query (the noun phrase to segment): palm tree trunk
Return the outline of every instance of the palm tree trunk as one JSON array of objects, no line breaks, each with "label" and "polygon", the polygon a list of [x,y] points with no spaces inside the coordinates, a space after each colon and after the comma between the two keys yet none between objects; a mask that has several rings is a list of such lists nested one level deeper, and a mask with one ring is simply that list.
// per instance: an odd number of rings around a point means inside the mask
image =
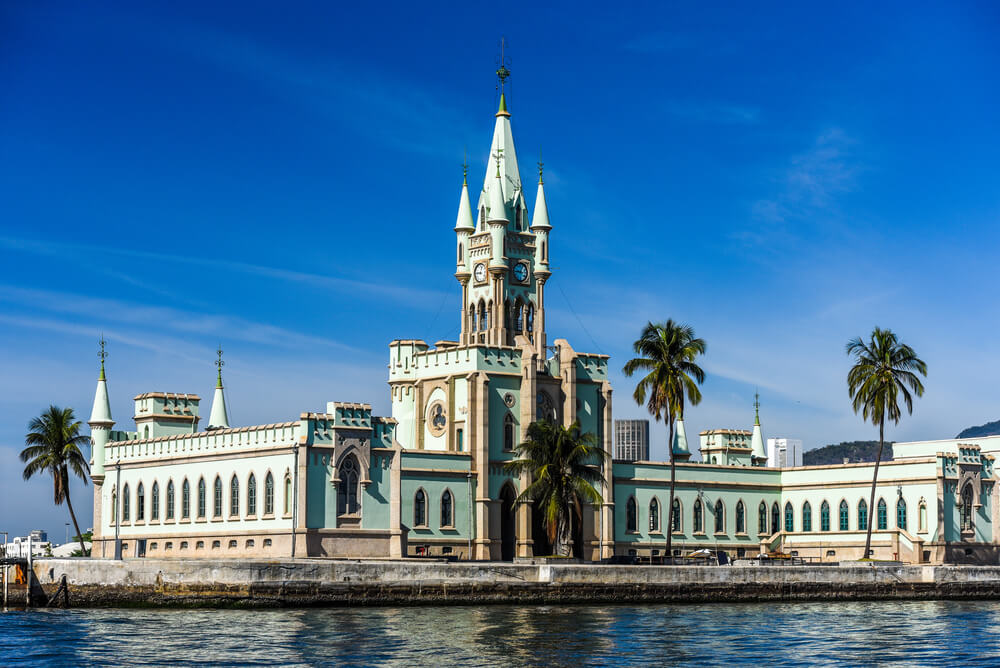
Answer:
[{"label": "palm tree trunk", "polygon": [[665,559],[670,556],[672,564],[672,530],[674,522],[673,514],[674,510],[675,482],[675,462],[673,450],[674,426],[674,421],[672,413],[668,415],[669,422],[668,431],[668,451],[671,476],[667,518],[668,522],[665,528],[666,534],[666,552]]},{"label": "palm tree trunk", "polygon": [[65,498],[78,539],[79,538],[81,549],[81,556],[87,557],[87,552],[80,528],[71,503],[68,474],[65,470],[62,472],[65,488]]},{"label": "palm tree trunk", "polygon": [[869,558],[870,550],[873,516],[876,510],[875,505],[876,486],[878,473],[884,442],[884,416],[879,421],[880,430],[879,447],[874,469],[867,519],[867,531],[865,547],[863,558]]}]

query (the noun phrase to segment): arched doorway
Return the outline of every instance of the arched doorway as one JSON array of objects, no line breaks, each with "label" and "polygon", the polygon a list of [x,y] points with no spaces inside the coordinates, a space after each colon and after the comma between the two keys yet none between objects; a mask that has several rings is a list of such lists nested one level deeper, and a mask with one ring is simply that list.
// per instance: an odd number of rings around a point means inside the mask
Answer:
[{"label": "arched doorway", "polygon": [[501,560],[506,561],[512,561],[515,555],[516,535],[516,521],[515,504],[516,494],[511,484],[505,484],[500,491],[501,509]]}]

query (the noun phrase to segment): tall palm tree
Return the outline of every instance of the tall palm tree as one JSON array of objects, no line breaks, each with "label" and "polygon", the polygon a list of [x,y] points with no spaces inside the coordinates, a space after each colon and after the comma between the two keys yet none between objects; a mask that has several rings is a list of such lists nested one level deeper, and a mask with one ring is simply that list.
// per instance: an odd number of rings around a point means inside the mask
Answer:
[{"label": "tall palm tree", "polygon": [[670,492],[669,496],[666,549],[667,556],[672,556],[672,538],[676,472],[673,448],[675,419],[683,419],[685,398],[694,406],[702,400],[698,384],[704,382],[705,373],[696,362],[697,357],[706,353],[706,342],[702,339],[696,338],[692,327],[669,320],[661,324],[648,323],[643,330],[639,339],[634,342],[633,349],[638,357],[628,361],[623,370],[626,376],[630,377],[637,372],[646,373],[637,385],[633,395],[639,405],[645,403],[650,414],[658,421],[665,413],[668,424],[668,445],[670,469]]},{"label": "tall palm tree", "polygon": [[898,400],[901,394],[908,414],[912,414],[913,398],[911,391],[918,397],[922,396],[924,388],[917,373],[927,377],[927,366],[909,345],[901,343],[891,330],[875,327],[868,342],[859,337],[851,340],[846,345],[846,353],[854,358],[854,364],[848,372],[847,380],[849,393],[855,413],[861,412],[864,420],[879,426],[879,446],[874,468],[870,497],[864,558],[869,557],[877,480],[884,442],[884,427],[887,419],[898,424],[902,414]]},{"label": "tall palm tree", "polygon": [[89,442],[88,437],[80,434],[81,422],[77,420],[71,408],[60,408],[53,405],[39,416],[32,419],[28,425],[29,432],[25,437],[26,448],[20,453],[20,458],[26,465],[22,476],[26,481],[38,473],[49,472],[53,479],[55,504],[60,505],[65,501],[70,513],[83,556],[87,554],[83,538],[70,498],[70,471],[86,483],[88,479],[88,463],[80,448]]},{"label": "tall palm tree", "polygon": [[603,504],[603,498],[594,485],[605,481],[598,466],[607,455],[599,446],[594,433],[583,433],[579,420],[567,427],[543,420],[531,423],[528,427],[525,441],[516,447],[518,458],[505,463],[505,471],[514,474],[527,473],[532,481],[518,496],[515,503],[520,504],[530,500],[544,513],[543,518],[549,541],[558,556],[569,556],[574,520],[582,521],[582,503],[587,502],[593,504]]}]

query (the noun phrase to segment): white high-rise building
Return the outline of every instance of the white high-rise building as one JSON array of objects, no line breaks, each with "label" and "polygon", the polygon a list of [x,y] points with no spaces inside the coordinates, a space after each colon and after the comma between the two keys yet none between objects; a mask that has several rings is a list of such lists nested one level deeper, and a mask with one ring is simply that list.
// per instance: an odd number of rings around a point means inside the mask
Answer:
[{"label": "white high-rise building", "polygon": [[802,466],[802,440],[798,439],[776,438],[769,438],[767,441],[767,466],[777,468]]},{"label": "white high-rise building", "polygon": [[622,461],[649,461],[649,421],[645,419],[616,419],[614,423],[615,427],[615,460]]}]

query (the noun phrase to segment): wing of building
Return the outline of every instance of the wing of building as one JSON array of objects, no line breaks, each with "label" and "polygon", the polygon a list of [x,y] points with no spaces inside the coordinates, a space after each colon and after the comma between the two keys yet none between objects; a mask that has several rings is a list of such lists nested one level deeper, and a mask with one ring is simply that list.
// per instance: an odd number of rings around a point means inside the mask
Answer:
[{"label": "wing of building", "polygon": [[114,430],[103,359],[91,418],[95,556],[112,557],[118,539],[126,556],[227,557],[392,557],[435,555],[501,560],[549,553],[538,511],[514,501],[530,481],[504,472],[529,424],[542,418],[568,426],[577,420],[607,454],[598,504],[584,504],[572,541],[574,554],[587,561],[615,556],[660,557],[669,527],[676,555],[700,549],[725,550],[735,558],[769,551],[829,561],[861,557],[868,519],[872,519],[875,556],[913,562],[970,561],[997,563],[995,456],[1000,437],[896,444],[894,461],[882,463],[874,507],[868,507],[873,464],[808,467],[769,466],[759,415],[751,429],[710,429],[699,434],[700,461],[695,461],[680,420],[671,447],[676,464],[676,498],[669,512],[670,465],[648,459],[648,429],[621,434],[622,452],[611,465],[614,424],[607,355],[577,352],[565,338],[548,342],[545,289],[550,277],[550,221],[540,165],[532,209],[518,164],[508,106],[502,93],[482,185],[473,209],[467,178],[463,179],[454,231],[458,340],[429,343],[412,337],[389,343],[388,378],[392,417],[376,417],[367,403],[329,402],[323,412],[304,411],[280,423],[240,427],[230,425],[220,361],[208,426],[200,427],[200,397],[192,393],[146,392],[134,396],[134,431]]}]

